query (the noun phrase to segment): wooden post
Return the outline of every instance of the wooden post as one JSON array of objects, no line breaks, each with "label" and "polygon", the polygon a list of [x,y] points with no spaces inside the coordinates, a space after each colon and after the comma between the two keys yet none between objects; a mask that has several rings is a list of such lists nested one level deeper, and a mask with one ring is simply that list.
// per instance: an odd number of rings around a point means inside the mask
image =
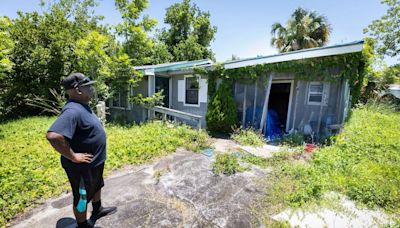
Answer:
[{"label": "wooden post", "polygon": [[245,84],[244,87],[244,95],[243,99],[244,99],[243,104],[243,108],[242,121],[242,125],[244,129],[245,127],[246,114],[247,98],[247,84]]},{"label": "wooden post", "polygon": [[165,113],[163,113],[163,121],[166,121],[167,119],[167,114]]},{"label": "wooden post", "polygon": [[341,117],[342,111],[341,113],[342,101],[344,99],[342,99],[344,83],[343,77],[338,84],[339,87],[337,91],[338,91],[338,94],[336,104],[336,119],[337,117],[336,123],[340,123]]},{"label": "wooden post", "polygon": [[323,102],[321,102],[320,107],[317,126],[316,132],[319,137],[319,135],[321,124],[322,116],[323,108],[324,104],[323,106]]},{"label": "wooden post", "polygon": [[198,123],[197,125],[199,132],[201,129],[201,119],[198,119]]},{"label": "wooden post", "polygon": [[320,130],[322,118],[322,114],[323,112],[324,106],[328,104],[329,100],[328,101],[329,97],[330,88],[330,83],[324,82],[323,85],[323,89],[322,98],[320,106],[319,114],[318,119],[318,125],[316,131],[319,138],[319,136]]},{"label": "wooden post", "polygon": [[260,124],[260,131],[264,133],[265,131],[265,126],[267,119],[268,104],[269,100],[270,91],[272,82],[273,74],[274,73],[270,73],[270,75],[268,77],[268,83],[266,87],[265,101],[264,102],[262,116]]},{"label": "wooden post", "polygon": [[253,105],[253,110],[252,123],[254,127],[255,125],[255,119],[256,107],[257,103],[258,89],[258,82],[256,79],[255,86],[254,100]]},{"label": "wooden post", "polygon": [[106,120],[106,106],[104,101],[99,101],[99,102],[96,106],[97,115],[103,126],[105,126]]},{"label": "wooden post", "polygon": [[296,89],[295,104],[294,110],[293,119],[292,129],[290,129],[290,132],[294,132],[295,127],[295,123],[297,115],[297,111],[298,99],[299,94],[300,84],[301,81],[297,81],[296,84]]}]

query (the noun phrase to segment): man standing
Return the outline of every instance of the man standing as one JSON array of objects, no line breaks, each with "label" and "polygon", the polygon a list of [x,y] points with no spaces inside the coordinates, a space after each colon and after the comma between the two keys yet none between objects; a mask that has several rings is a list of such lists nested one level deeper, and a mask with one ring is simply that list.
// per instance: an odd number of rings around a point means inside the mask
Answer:
[{"label": "man standing", "polygon": [[[73,211],[79,227],[93,227],[96,220],[106,215],[116,212],[116,207],[102,207],[101,202],[101,189],[104,185],[103,176],[104,165],[106,158],[106,135],[101,123],[95,114],[88,105],[93,96],[93,89],[91,85],[95,82],[86,77],[80,73],[74,73],[63,79],[62,84],[69,98],[68,102],[64,106],[61,113],[57,119],[49,129],[46,136],[51,145],[61,154],[61,162],[62,166],[65,170],[72,188],[73,196]],[[89,223],[86,218],[86,206],[92,200],[93,211]]]}]

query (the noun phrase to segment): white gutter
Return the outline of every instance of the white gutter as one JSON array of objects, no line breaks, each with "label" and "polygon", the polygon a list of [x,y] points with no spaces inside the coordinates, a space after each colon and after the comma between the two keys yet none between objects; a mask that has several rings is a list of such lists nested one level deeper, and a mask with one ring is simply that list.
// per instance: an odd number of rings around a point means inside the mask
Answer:
[{"label": "white gutter", "polygon": [[337,55],[358,52],[362,51],[363,47],[363,43],[355,43],[357,44],[348,45],[319,48],[309,49],[304,50],[285,53],[276,55],[253,59],[245,60],[240,60],[232,62],[224,63],[225,69],[231,69],[238,68],[260,64],[264,64],[280,62],[312,58],[319,57]]}]

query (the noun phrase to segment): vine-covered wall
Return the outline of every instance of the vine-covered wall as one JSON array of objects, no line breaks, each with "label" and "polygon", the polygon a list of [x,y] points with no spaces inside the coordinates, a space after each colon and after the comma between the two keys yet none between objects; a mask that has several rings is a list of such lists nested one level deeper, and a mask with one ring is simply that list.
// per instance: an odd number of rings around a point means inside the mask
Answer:
[{"label": "vine-covered wall", "polygon": [[[217,78],[231,85],[234,81],[243,84],[253,84],[257,80],[267,81],[262,77],[267,77],[272,73],[287,73],[293,75],[295,80],[312,81],[320,81],[337,82],[343,79],[349,82],[352,107],[359,102],[363,87],[367,84],[367,69],[373,56],[373,47],[369,41],[364,43],[364,47],[362,52],[314,58],[283,62],[265,64],[261,64],[233,69],[225,69],[222,64],[218,64],[208,71],[204,69],[195,69],[195,73],[206,75],[208,76],[208,94],[211,101],[215,102],[220,99],[222,103],[222,99],[215,96],[217,92],[222,93],[219,89],[225,89],[224,94],[233,94],[232,88],[225,86],[222,88],[217,88]],[[208,107],[207,114],[215,112]],[[236,109],[234,105],[229,105],[229,107]],[[228,110],[229,113],[234,110]]]},{"label": "vine-covered wall", "polygon": [[359,101],[362,88],[365,83],[364,80],[366,64],[368,63],[368,55],[363,52],[332,56],[306,59],[293,61],[281,62],[269,64],[262,64],[233,69],[226,69],[220,64],[213,69],[205,73],[208,75],[208,89],[209,97],[213,96],[216,90],[216,81],[217,79],[238,81],[242,83],[253,83],[258,79],[262,77],[267,77],[271,72],[290,73],[298,80],[313,81],[317,80],[334,82],[340,80],[341,78],[349,80],[350,89],[352,98],[352,104],[355,104]]}]

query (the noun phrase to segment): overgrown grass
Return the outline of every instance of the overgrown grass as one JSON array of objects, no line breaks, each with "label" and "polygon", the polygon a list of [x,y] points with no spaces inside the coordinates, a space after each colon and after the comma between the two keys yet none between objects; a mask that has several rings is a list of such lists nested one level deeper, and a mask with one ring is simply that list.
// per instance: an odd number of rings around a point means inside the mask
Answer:
[{"label": "overgrown grass", "polygon": [[400,113],[384,105],[367,105],[355,109],[344,131],[337,139],[336,143],[332,146],[323,148],[317,152],[313,158],[312,166],[316,173],[325,173],[324,177],[327,181],[327,188],[345,193],[351,198],[370,207],[380,206],[390,212],[400,213],[400,117]]},{"label": "overgrown grass", "polygon": [[[60,164],[60,155],[50,146],[45,137],[46,132],[50,125],[54,122],[55,118],[35,117],[0,124],[0,202],[0,227],[4,226],[11,218],[25,209],[43,201],[47,198],[57,195],[69,189],[66,176]],[[195,151],[207,146],[208,137],[205,133],[196,131],[184,126],[175,127],[158,122],[154,122],[141,125],[134,125],[129,127],[115,126],[107,126],[106,130],[108,139],[107,152],[106,172],[130,164],[141,164],[149,161],[156,157],[175,151],[177,147],[182,146]]]},{"label": "overgrown grass", "polygon": [[400,213],[400,113],[385,105],[366,105],[355,108],[343,131],[332,145],[321,148],[315,151],[310,161],[306,162],[291,152],[282,154],[278,153],[274,157],[263,162],[273,167],[273,171],[268,178],[268,186],[270,194],[266,196],[267,208],[266,223],[270,222],[269,216],[288,206],[297,207],[312,203],[318,203],[325,192],[330,191],[335,191],[346,195],[357,202],[371,208],[379,207],[398,217]]},{"label": "overgrown grass", "polygon": [[262,134],[257,131],[253,129],[245,129],[239,128],[235,130],[231,136],[231,138],[237,142],[242,145],[259,146],[260,146],[264,145],[266,141],[265,140]]},{"label": "overgrown grass", "polygon": [[212,169],[215,174],[221,174],[230,175],[234,174],[238,172],[243,172],[245,169],[245,167],[242,167],[239,163],[238,157],[234,154],[217,154],[216,159],[213,165]]},{"label": "overgrown grass", "polygon": [[282,145],[290,147],[294,147],[301,146],[303,145],[305,141],[304,139],[304,135],[302,132],[298,132],[296,133],[290,134],[281,138],[278,142]]}]

